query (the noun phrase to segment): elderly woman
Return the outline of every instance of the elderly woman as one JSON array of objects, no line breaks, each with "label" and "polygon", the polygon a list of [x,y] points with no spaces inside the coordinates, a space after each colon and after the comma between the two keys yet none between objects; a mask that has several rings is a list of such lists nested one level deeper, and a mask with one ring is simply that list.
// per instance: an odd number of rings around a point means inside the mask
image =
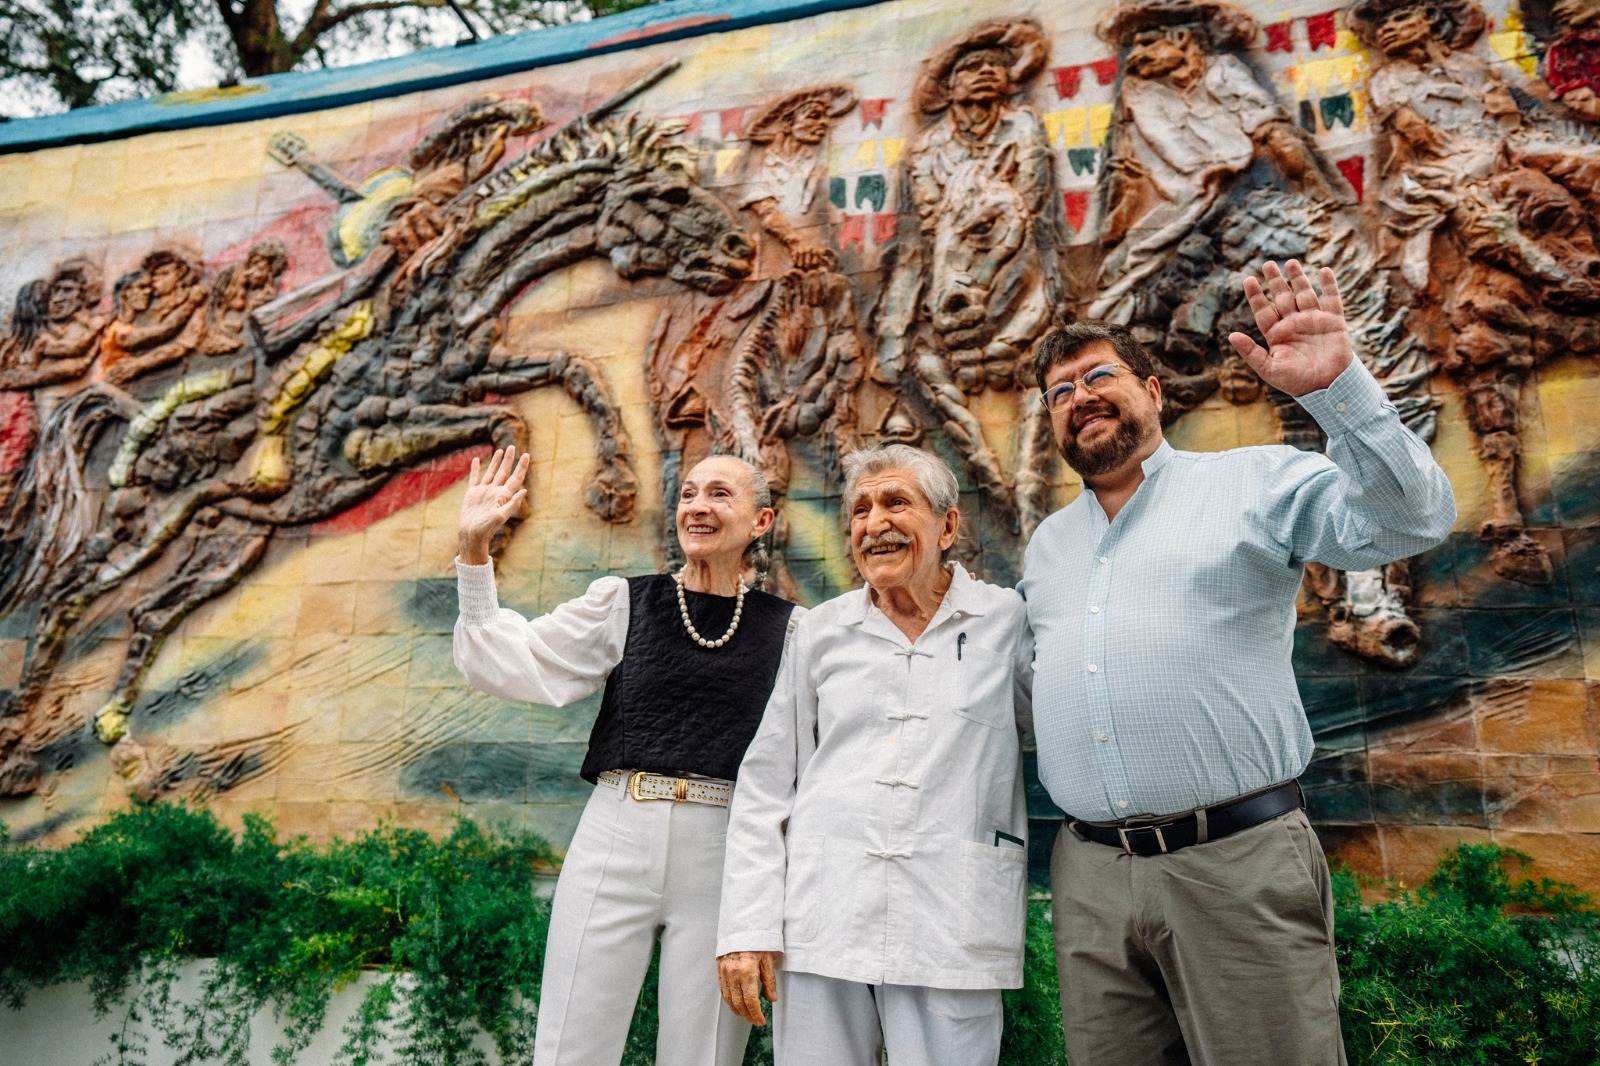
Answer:
[{"label": "elderly woman", "polygon": [[764,719],[739,771],[739,788],[730,819],[718,951],[724,995],[741,1016],[760,1021],[758,983],[774,998],[777,1066],[877,1066],[885,1048],[890,1062],[945,1066],[995,1066],[1001,1042],[1001,989],[1021,986],[1026,876],[1026,824],[1019,735],[1030,714],[1032,644],[1020,595],[973,579],[958,563],[944,561],[959,528],[956,479],[941,459],[902,444],[853,452],[843,460],[851,550],[867,586],[817,606],[794,627]]},{"label": "elderly woman", "polygon": [[744,587],[745,553],[773,522],[770,493],[757,470],[736,457],[711,457],[695,466],[683,483],[676,510],[677,535],[688,563],[676,574],[599,578],[584,595],[532,621],[498,605],[489,549],[492,538],[523,504],[528,457],[497,451],[481,472],[475,459],[459,522],[458,586],[460,614],[453,641],[456,666],[476,688],[508,699],[563,706],[605,689],[581,774],[595,785],[565,860],[553,902],[534,1051],[534,1066],[613,1066],[620,1061],[636,1000],[658,935],[661,943],[658,1066],[738,1066],[750,1026],[720,1001],[714,949],[728,808],[734,775],[767,703],[789,627],[801,611],[789,602]]}]

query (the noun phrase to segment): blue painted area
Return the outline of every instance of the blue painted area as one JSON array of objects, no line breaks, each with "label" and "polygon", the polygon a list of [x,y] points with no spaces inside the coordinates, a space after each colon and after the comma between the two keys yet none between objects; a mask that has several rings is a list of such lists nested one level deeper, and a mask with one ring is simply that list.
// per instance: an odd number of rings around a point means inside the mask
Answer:
[{"label": "blue painted area", "polygon": [[872,5],[884,0],[674,0],[586,22],[490,39],[459,47],[432,49],[390,59],[339,68],[265,76],[196,100],[203,92],[178,93],[0,124],[0,153],[119,138],[152,131],[175,130],[271,118],[350,105],[370,100],[461,84],[628,49]]}]

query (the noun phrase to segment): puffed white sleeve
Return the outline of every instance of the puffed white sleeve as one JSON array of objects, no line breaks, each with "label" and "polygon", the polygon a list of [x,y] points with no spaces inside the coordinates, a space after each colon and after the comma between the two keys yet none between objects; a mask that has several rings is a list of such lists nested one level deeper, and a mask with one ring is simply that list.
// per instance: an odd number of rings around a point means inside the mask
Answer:
[{"label": "puffed white sleeve", "polygon": [[530,619],[499,605],[492,562],[475,566],[457,562],[459,616],[454,630],[453,655],[456,667],[474,688],[506,699],[556,706],[571,704],[596,692],[623,656],[629,619],[629,597],[626,579],[610,576],[594,580],[584,595],[563,604],[544,616]]}]

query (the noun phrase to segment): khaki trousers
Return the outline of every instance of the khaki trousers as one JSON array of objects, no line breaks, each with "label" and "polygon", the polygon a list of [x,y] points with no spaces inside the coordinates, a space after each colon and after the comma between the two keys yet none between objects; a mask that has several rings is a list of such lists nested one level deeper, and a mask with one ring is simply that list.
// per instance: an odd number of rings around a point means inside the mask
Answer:
[{"label": "khaki trousers", "polygon": [[1333,911],[1327,862],[1303,812],[1294,811],[1250,829],[1166,855],[1143,857],[1079,838],[1064,827],[1056,838],[1051,864],[1054,930],[1067,1051],[1072,1066],[1181,1066],[1341,1066],[1346,1062],[1338,1015],[1339,981],[1333,949]]}]

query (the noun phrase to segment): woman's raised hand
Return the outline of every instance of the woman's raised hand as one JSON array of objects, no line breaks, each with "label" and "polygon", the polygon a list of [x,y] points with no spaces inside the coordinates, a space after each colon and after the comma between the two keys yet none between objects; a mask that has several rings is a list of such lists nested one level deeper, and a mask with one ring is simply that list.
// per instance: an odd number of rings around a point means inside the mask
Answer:
[{"label": "woman's raised hand", "polygon": [[467,490],[462,502],[458,523],[458,550],[461,561],[470,565],[480,565],[489,561],[489,549],[493,536],[523,505],[528,493],[523,486],[530,460],[528,453],[517,457],[514,446],[493,452],[485,467],[479,458],[473,458]]}]

